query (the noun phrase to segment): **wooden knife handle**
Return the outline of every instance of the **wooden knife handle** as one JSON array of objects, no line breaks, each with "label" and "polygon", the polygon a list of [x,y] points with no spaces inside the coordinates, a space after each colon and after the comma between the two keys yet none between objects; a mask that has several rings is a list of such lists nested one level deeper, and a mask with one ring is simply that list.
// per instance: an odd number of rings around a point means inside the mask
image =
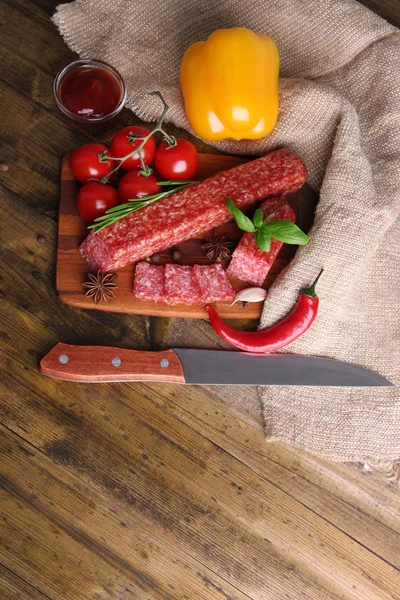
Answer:
[{"label": "wooden knife handle", "polygon": [[40,367],[41,374],[71,381],[84,382],[149,381],[157,381],[179,383],[185,383],[183,367],[176,353],[171,349],[159,352],[147,351],[140,351],[101,346],[78,346],[59,343],[40,361]]}]

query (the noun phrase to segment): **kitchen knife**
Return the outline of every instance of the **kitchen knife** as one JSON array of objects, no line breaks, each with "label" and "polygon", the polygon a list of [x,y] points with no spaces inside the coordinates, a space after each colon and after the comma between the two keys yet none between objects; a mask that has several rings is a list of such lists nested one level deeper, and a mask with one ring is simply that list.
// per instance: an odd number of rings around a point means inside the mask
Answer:
[{"label": "kitchen knife", "polygon": [[45,375],[71,381],[82,382],[152,381],[206,385],[261,385],[272,386],[276,385],[319,386],[392,386],[393,384],[379,374],[357,365],[336,360],[300,355],[278,353],[264,354],[253,354],[236,351],[186,349],[171,349],[159,352],[149,351],[140,351],[100,346],[78,346],[59,343],[40,361],[40,371]]}]

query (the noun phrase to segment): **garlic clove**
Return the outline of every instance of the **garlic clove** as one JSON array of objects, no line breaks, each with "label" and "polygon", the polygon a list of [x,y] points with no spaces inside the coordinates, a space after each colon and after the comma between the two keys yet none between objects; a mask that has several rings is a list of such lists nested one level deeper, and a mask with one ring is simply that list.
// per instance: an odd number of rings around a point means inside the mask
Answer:
[{"label": "garlic clove", "polygon": [[234,300],[230,306],[233,306],[236,302],[240,301],[245,303],[254,302],[259,302],[264,301],[267,295],[267,291],[265,289],[258,287],[251,287],[239,291],[236,295]]}]

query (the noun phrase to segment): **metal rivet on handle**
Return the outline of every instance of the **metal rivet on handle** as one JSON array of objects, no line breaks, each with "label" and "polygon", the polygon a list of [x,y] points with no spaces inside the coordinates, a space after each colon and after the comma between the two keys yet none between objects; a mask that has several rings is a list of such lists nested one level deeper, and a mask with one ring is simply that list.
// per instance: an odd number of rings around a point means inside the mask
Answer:
[{"label": "metal rivet on handle", "polygon": [[166,368],[169,366],[169,362],[168,359],[162,358],[164,359],[161,359],[160,363],[161,367]]},{"label": "metal rivet on handle", "polygon": [[112,359],[112,365],[116,367],[119,367],[120,366],[122,361],[121,360],[120,358],[116,357]]},{"label": "metal rivet on handle", "polygon": [[62,364],[66,364],[69,360],[69,359],[68,355],[64,354],[61,354],[59,357],[59,362]]}]

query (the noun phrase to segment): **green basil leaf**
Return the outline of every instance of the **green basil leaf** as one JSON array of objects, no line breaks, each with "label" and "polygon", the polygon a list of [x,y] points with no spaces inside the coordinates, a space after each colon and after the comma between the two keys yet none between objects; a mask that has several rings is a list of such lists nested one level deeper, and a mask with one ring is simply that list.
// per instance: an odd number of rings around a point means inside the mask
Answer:
[{"label": "green basil leaf", "polygon": [[253,222],[256,228],[262,227],[264,215],[262,210],[261,209],[257,209],[254,214],[253,217]]},{"label": "green basil leaf", "polygon": [[256,229],[253,224],[251,220],[239,209],[235,205],[231,198],[227,198],[226,203],[226,207],[233,217],[238,227],[242,230],[253,233]]},{"label": "green basil leaf", "polygon": [[267,216],[264,222],[265,223],[270,221],[274,218],[275,214],[276,213],[271,213],[271,214]]},{"label": "green basil leaf", "polygon": [[255,235],[255,240],[258,247],[262,250],[266,252],[270,251],[271,237],[267,232],[265,232],[263,228],[259,228],[261,229],[258,229]]},{"label": "green basil leaf", "polygon": [[290,221],[286,220],[275,220],[263,224],[262,230],[271,237],[284,243],[298,245],[306,245],[309,241],[309,237],[304,232],[299,229],[299,227]]}]

